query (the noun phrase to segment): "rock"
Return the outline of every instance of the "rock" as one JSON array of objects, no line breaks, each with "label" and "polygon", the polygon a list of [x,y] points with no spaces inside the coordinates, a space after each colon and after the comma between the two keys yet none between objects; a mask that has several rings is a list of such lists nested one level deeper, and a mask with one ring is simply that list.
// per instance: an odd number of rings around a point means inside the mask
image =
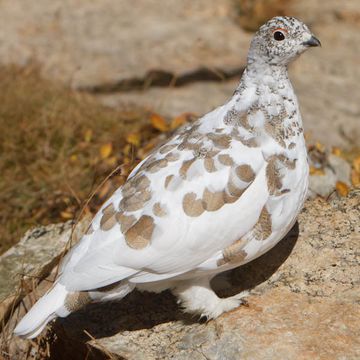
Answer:
[{"label": "rock", "polygon": [[227,296],[251,288],[248,304],[207,323],[199,322],[196,318],[183,314],[170,293],[154,294],[133,292],[120,303],[93,304],[65,319],[59,319],[53,326],[56,336],[49,344],[52,359],[70,358],[75,359],[106,359],[111,357],[125,359],[274,359],[354,359],[360,357],[360,324],[358,320],[360,315],[360,196],[355,190],[346,198],[334,198],[329,203],[319,198],[307,201],[297,224],[282,242],[261,257],[227,274],[233,287],[221,291],[220,296]]},{"label": "rock", "polygon": [[[128,359],[190,359],[247,359],[356,358],[360,355],[360,326],[358,319],[360,312],[359,296],[360,292],[360,220],[360,195],[354,192],[348,198],[336,199],[329,203],[319,199],[308,201],[299,218],[299,227],[295,227],[289,235],[272,250],[260,258],[235,270],[229,275],[233,283],[232,294],[248,288],[253,289],[249,300],[249,307],[242,307],[213,321],[201,325],[194,319],[181,315],[171,294],[149,296],[135,294],[127,300],[127,304],[115,304],[110,308],[92,308],[89,313],[85,312],[74,315],[73,319],[66,319],[62,324],[69,337],[75,336],[74,329],[79,325],[95,335],[96,339],[90,341],[88,345]],[[111,313],[105,319],[107,332],[102,333],[97,322],[105,309]],[[113,323],[108,323],[108,319],[114,319]],[[116,335],[116,328],[122,331]]]},{"label": "rock", "polygon": [[[322,49],[311,49],[293,64],[290,68],[290,77],[299,100],[305,130],[310,142],[319,141],[326,145],[344,147],[356,146],[360,137],[360,129],[358,125],[358,118],[360,111],[360,104],[355,96],[339,96],[339,94],[357,93],[360,80],[360,69],[357,65],[358,57],[357,50],[353,45],[354,41],[360,42],[360,33],[355,25],[342,22],[334,24],[334,19],[326,17],[315,21],[312,30],[321,40],[323,45]],[[240,76],[222,82],[207,82],[199,80],[180,87],[151,87],[144,90],[136,90],[124,92],[100,93],[96,94],[105,105],[121,109],[124,104],[140,104],[157,112],[173,117],[185,112],[193,112],[202,115],[222,104],[230,97],[237,86]],[[314,9],[315,14],[321,14],[321,9]],[[342,5],[338,3],[331,5],[335,8]],[[248,49],[249,43],[246,43],[244,49]]]},{"label": "rock", "polygon": [[309,178],[309,192],[311,197],[318,195],[324,198],[326,198],[334,191],[336,186],[337,178],[334,172],[330,168],[326,167],[324,170],[324,174],[316,175],[311,175]]},{"label": "rock", "polygon": [[146,334],[140,330],[122,336],[118,335],[100,341],[95,347],[107,349],[110,353],[128,359],[236,359],[277,359],[314,358],[318,356],[322,358],[331,358],[335,354],[339,357],[359,354],[360,349],[359,342],[355,337],[358,331],[358,326],[356,318],[360,314],[358,306],[339,303],[330,299],[314,299],[310,301],[306,295],[293,293],[287,290],[271,289],[262,297],[252,297],[250,306],[240,308],[204,325],[190,325],[180,328],[175,328],[168,324],[157,325],[155,330],[147,330]]},{"label": "rock", "polygon": [[2,63],[39,63],[43,74],[71,85],[76,88],[101,89],[119,89],[133,86],[142,88],[147,87],[152,83],[172,83],[173,78],[184,80],[199,73],[215,76],[217,72],[231,73],[242,66],[246,58],[247,45],[251,36],[239,28],[229,15],[232,10],[232,2],[228,0],[217,1],[213,0],[184,1],[169,0],[165,3],[154,0],[138,0],[134,2],[123,0],[107,0],[99,2],[85,2],[78,0],[72,0],[66,3],[60,0],[39,0],[24,12],[24,0],[1,1],[0,10],[0,58]]},{"label": "rock", "polygon": [[[322,158],[319,158],[319,163],[312,161],[315,159],[311,159],[311,161],[315,167],[319,166],[323,167],[323,173],[310,175],[309,180],[309,193],[310,197],[314,197],[318,195],[326,199],[333,193],[334,193],[336,188],[337,182],[345,183],[349,187],[351,187],[351,171],[352,173],[351,165],[344,159],[333,154],[328,154],[325,152],[320,154]],[[314,153],[310,153],[310,158],[314,156]]]},{"label": "rock", "polygon": [[153,87],[145,91],[136,91],[120,93],[102,94],[97,95],[101,102],[107,106],[120,109],[126,104],[127,106],[141,103],[146,109],[154,111],[170,118],[186,112],[193,113],[200,116],[224,103],[232,94],[238,85],[239,79],[220,82],[199,82],[182,87],[167,88]]},{"label": "rock", "polygon": [[[329,203],[319,198],[307,201],[298,219],[299,228],[294,227],[287,237],[261,259],[252,262],[236,270],[233,275],[233,280],[241,286],[239,290],[249,286],[249,281],[247,273],[256,274],[257,291],[261,293],[269,288],[285,288],[296,294],[303,294],[308,296],[310,301],[316,298],[320,300],[330,299],[344,303],[351,303],[360,306],[358,300],[360,293],[360,241],[360,191],[354,191],[347,197],[334,197]],[[271,265],[274,273],[265,283],[264,274],[271,272]],[[286,260],[282,257],[286,254],[291,254]],[[282,264],[277,270],[274,264]]]},{"label": "rock", "polygon": [[324,198],[327,198],[335,192],[335,188],[338,193],[343,186],[344,190],[343,196],[347,194],[349,188],[352,186],[351,181],[351,175],[352,171],[351,166],[345,159],[330,153],[325,148],[318,144],[317,146],[310,146],[308,149],[308,158],[310,167],[309,190],[309,196],[312,197],[319,195]]},{"label": "rock", "polygon": [[[356,146],[360,135],[360,129],[355,119],[360,112],[360,103],[356,101],[355,97],[344,95],[357,93],[360,79],[360,69],[356,64],[358,51],[353,45],[354,41],[360,41],[360,35],[357,25],[350,21],[337,21],[336,13],[345,8],[353,12],[358,11],[358,1],[350,0],[343,4],[335,0],[324,3],[308,0],[292,2],[293,13],[305,21],[320,40],[323,46],[316,51],[309,51],[293,64],[292,71],[294,87],[299,97],[301,107],[305,124],[305,128],[308,133],[312,134],[312,138],[330,146]],[[357,40],[353,38],[355,32],[359,36]]]},{"label": "rock", "polygon": [[[66,3],[60,0],[38,0],[24,11],[24,0],[8,0],[0,3],[0,63],[5,64],[14,63],[25,65],[33,62],[39,65],[43,75],[56,79],[76,88],[94,92],[106,104],[122,108],[125,103],[132,103],[171,116],[186,112],[193,112],[201,115],[221,104],[234,92],[240,71],[245,64],[247,51],[252,34],[244,31],[236,23],[237,10],[233,0],[210,1],[170,0],[164,3],[153,0],[139,0],[135,2],[112,0],[97,2],[88,2],[73,0]],[[299,98],[307,134],[324,144],[341,147],[357,145],[360,134],[358,123],[360,103],[355,96],[346,96],[358,92],[360,73],[356,43],[360,43],[360,34],[357,21],[341,14],[358,14],[358,0],[349,0],[345,3],[334,0],[324,3],[308,0],[287,2],[288,11],[311,25],[312,31],[322,40],[323,48],[309,51],[291,67],[291,78]],[[283,0],[255,1],[260,4],[282,4]],[[260,10],[262,16],[269,14]]]},{"label": "rock", "polygon": [[336,175],[337,181],[341,181],[349,186],[351,186],[351,165],[344,159],[333,154],[328,155],[328,161],[330,166]]},{"label": "rock", "polygon": [[43,279],[49,274],[64,253],[71,237],[74,244],[89,222],[89,217],[76,226],[73,235],[71,222],[55,225],[43,226],[28,231],[20,241],[13,247],[0,256],[0,322],[6,321],[7,317],[20,300],[28,293]]}]

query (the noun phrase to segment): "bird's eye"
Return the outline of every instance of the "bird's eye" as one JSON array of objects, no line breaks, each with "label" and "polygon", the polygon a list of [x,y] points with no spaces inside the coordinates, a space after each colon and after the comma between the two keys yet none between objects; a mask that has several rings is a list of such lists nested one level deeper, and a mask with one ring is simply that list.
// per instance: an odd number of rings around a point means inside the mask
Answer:
[{"label": "bird's eye", "polygon": [[285,36],[283,32],[278,30],[274,32],[273,35],[274,39],[277,41],[281,41],[285,39]]}]

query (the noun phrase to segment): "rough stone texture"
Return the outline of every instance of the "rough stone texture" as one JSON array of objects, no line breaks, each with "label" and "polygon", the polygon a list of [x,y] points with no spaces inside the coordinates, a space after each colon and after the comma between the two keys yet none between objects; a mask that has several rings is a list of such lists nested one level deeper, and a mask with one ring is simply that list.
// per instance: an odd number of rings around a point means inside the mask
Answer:
[{"label": "rough stone texture", "polygon": [[169,117],[176,116],[185,112],[191,112],[199,116],[213,109],[222,104],[231,97],[239,82],[239,77],[234,80],[217,82],[204,82],[202,81],[181,87],[170,87],[166,88],[160,87],[153,87],[146,90],[120,93],[102,94],[96,95],[104,105],[114,108],[120,108],[124,106],[140,104],[145,108],[159,113]]},{"label": "rough stone texture", "polygon": [[251,35],[240,31],[229,15],[230,1],[202,0],[195,1],[190,0],[161,2],[154,0],[138,0],[134,2],[123,0],[108,0],[92,2],[77,0],[64,1],[60,0],[39,0],[28,6],[26,0],[5,0],[0,4],[0,53],[1,62],[6,63],[13,62],[23,64],[33,61],[40,62],[44,74],[81,88],[115,84],[119,82],[147,78],[151,72],[164,72],[177,77],[190,74],[202,68],[215,69],[219,68],[231,72],[244,62],[247,45]]},{"label": "rough stone texture", "polygon": [[65,319],[58,320],[53,327],[58,337],[51,347],[52,358],[59,359],[71,354],[73,358],[108,358],[112,356],[123,359],[288,359],[356,359],[360,357],[360,211],[360,191],[354,191],[346,198],[335,198],[328,203],[318,198],[307,202],[300,216],[299,221],[285,239],[269,252],[258,259],[229,273],[228,278],[233,286],[220,292],[221,296],[232,295],[246,289],[252,289],[248,304],[220,317],[216,320],[205,323],[182,313],[176,304],[175,298],[169,293],[153,294],[133,292],[120,303],[93,304]]},{"label": "rough stone texture", "polygon": [[333,154],[329,154],[328,159],[329,165],[335,174],[338,181],[340,181],[348,185],[349,187],[351,184],[351,165],[344,159]]},{"label": "rough stone texture", "polygon": [[[46,337],[52,359],[70,358],[75,359],[107,359],[111,357],[125,359],[307,359],[356,359],[360,357],[360,301],[360,191],[354,191],[346,198],[333,198],[329,203],[318,198],[307,202],[300,216],[299,221],[285,239],[269,252],[258,259],[219,278],[218,285],[226,277],[232,286],[219,291],[220,296],[228,296],[251,288],[248,304],[207,323],[182,313],[171,293],[154,294],[133,292],[120,303],[93,304],[65,319],[59,319],[53,326],[57,337]],[[16,267],[19,260],[31,274],[40,274],[53,254],[57,259],[59,253],[49,248],[62,250],[70,232],[70,224],[65,224],[36,229],[26,235],[20,243],[1,257],[0,265],[4,272],[8,266]],[[10,319],[2,335],[8,338],[7,351],[16,359],[30,351],[43,352],[44,337],[35,350],[33,343],[11,337],[11,329],[24,311],[22,307],[15,310],[16,317]],[[19,270],[12,270],[11,275],[1,279],[4,288],[9,289],[8,294],[17,286],[19,278],[13,275]],[[26,308],[50,286],[43,281],[33,294],[25,299]],[[11,258],[12,253],[22,257]],[[41,253],[43,261],[33,261],[41,258]]]},{"label": "rough stone texture", "polygon": [[348,358],[360,356],[360,343],[354,336],[360,335],[356,317],[360,315],[359,307],[355,308],[348,304],[341,304],[335,301],[314,299],[310,301],[305,295],[292,293],[286,290],[270,289],[266,296],[253,298],[249,307],[243,307],[205,325],[191,325],[185,332],[183,327],[166,324],[158,325],[156,330],[141,338],[132,336],[140,333],[116,336],[98,342],[112,353],[120,354],[126,359],[240,359],[331,359]]},{"label": "rough stone texture", "polygon": [[[135,2],[112,0],[89,2],[78,0],[60,1],[39,0],[28,6],[26,0],[5,0],[0,3],[0,62],[4,64],[38,62],[44,75],[60,80],[74,87],[99,91],[98,95],[105,104],[118,108],[130,103],[172,116],[185,112],[193,112],[201,115],[221,104],[232,95],[239,78],[223,82],[203,81],[231,77],[244,67],[248,47],[252,34],[242,30],[235,19],[234,1],[230,0],[191,0],[175,1],[139,0]],[[360,34],[360,13],[357,0],[342,2],[331,0],[324,2],[306,0],[287,3],[287,14],[298,16],[310,25],[315,34],[322,40],[322,49],[311,49],[291,67],[291,77],[300,101],[307,134],[312,134],[312,140],[319,140],[325,144],[341,146],[359,144],[360,130],[359,125],[360,103],[355,95],[359,93],[360,69],[358,65]],[[188,85],[173,88],[175,75],[178,85]],[[151,85],[168,85],[171,87],[155,87]]]},{"label": "rough stone texture", "polygon": [[[308,202],[299,218],[299,226],[271,251],[257,260],[230,273],[232,287],[222,292],[227,295],[253,288],[248,307],[242,307],[213,321],[203,323],[181,313],[174,298],[167,292],[159,295],[132,293],[123,302],[89,306],[84,310],[56,323],[54,328],[58,337],[51,345],[52,358],[82,358],[90,349],[92,358],[121,357],[127,359],[354,359],[360,358],[360,244],[360,193],[354,192],[346,199],[333,198],[329,203],[316,199]],[[24,0],[5,0],[0,3],[0,60],[2,64],[38,62],[44,75],[60,80],[74,87],[96,90],[101,101],[113,108],[131,102],[171,116],[184,112],[194,112],[200,115],[223,103],[235,89],[238,80],[204,82],[222,76],[232,78],[244,65],[251,34],[243,31],[231,20],[231,1],[172,1],[165,2],[141,0],[134,2],[107,0],[101,2],[42,0],[29,4]],[[306,130],[323,143],[341,146],[358,144],[360,104],[355,95],[359,92],[360,76],[359,58],[360,20],[358,0],[317,2],[305,0],[293,3],[293,14],[307,22],[322,42],[324,48],[309,51],[291,67],[291,77],[300,101]],[[0,315],[3,320],[24,294],[16,291],[22,272],[37,282],[49,272],[60,256],[70,233],[70,224],[36,229],[26,235],[18,245],[0,257]],[[153,87],[170,83],[174,75],[181,87]],[[33,287],[32,281],[25,281],[22,288]],[[94,338],[90,341],[84,329]],[[106,95],[100,92],[116,91]],[[320,188],[325,185],[320,178]]]},{"label": "rough stone texture", "polygon": [[310,175],[309,182],[309,193],[312,198],[319,195],[325,199],[335,192],[337,182],[345,183],[347,186],[351,187],[351,165],[344,159],[333,154],[324,153],[320,153],[318,160],[312,158],[312,154],[310,150],[309,157],[311,166],[318,169],[323,169],[317,174]]},{"label": "rough stone texture", "polygon": [[334,192],[336,186],[337,178],[334,172],[329,168],[324,168],[324,174],[315,175],[309,176],[309,190],[310,196],[315,197],[313,196],[319,195],[324,198],[326,198]]},{"label": "rough stone texture", "polygon": [[[45,277],[50,273],[53,268],[58,262],[61,256],[64,252],[72,234],[72,228],[71,221],[63,224],[44,226],[28,231],[19,242],[19,243],[0,256],[0,321],[4,320],[15,305],[35,286]],[[89,219],[85,219],[84,221],[78,224],[72,236],[73,243],[76,242],[80,234],[84,231]]]},{"label": "rough stone texture", "polygon": [[[360,104],[355,95],[359,92],[360,76],[360,69],[358,65],[359,49],[353,44],[360,42],[360,13],[357,0],[348,1],[345,3],[332,0],[325,3],[307,0],[299,2],[294,2],[288,13],[299,17],[311,26],[313,31],[322,43],[322,49],[312,49],[305,54],[290,67],[290,75],[300,102],[306,131],[311,141],[318,140],[325,144],[337,146],[359,145],[360,129],[359,124]],[[208,83],[202,82],[172,89],[151,88],[146,91],[117,94],[101,95],[101,99],[106,105],[119,106],[124,103],[139,103],[163,113],[173,116],[186,111],[194,112],[201,115],[221,104],[229,98],[237,85],[238,79],[220,83]]]}]

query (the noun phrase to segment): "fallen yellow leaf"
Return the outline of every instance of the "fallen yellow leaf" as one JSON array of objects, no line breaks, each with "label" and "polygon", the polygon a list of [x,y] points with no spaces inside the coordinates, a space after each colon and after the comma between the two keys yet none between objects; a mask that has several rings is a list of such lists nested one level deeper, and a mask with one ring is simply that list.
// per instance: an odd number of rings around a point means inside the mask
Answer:
[{"label": "fallen yellow leaf", "polygon": [[71,163],[75,163],[77,160],[77,156],[78,155],[74,154],[70,156],[70,161]]},{"label": "fallen yellow leaf", "polygon": [[71,212],[67,211],[62,211],[61,210],[60,215],[63,219],[69,220],[67,219],[71,219],[73,218],[73,214]]},{"label": "fallen yellow leaf", "polygon": [[354,187],[359,188],[360,188],[360,172],[358,172],[355,170],[353,170],[351,176],[351,180]]},{"label": "fallen yellow leaf", "polygon": [[123,165],[129,165],[133,162],[129,157],[125,157],[122,162]]},{"label": "fallen yellow leaf", "polygon": [[150,116],[150,120],[153,127],[158,130],[162,132],[165,132],[169,130],[169,126],[165,119],[159,115],[157,114],[151,114]]},{"label": "fallen yellow leaf", "polygon": [[111,167],[115,167],[116,163],[117,165],[117,160],[116,156],[111,156],[113,157],[110,157],[106,159],[105,160],[106,164],[110,166]]},{"label": "fallen yellow leaf", "polygon": [[337,192],[339,195],[344,197],[348,195],[349,191],[349,187],[344,182],[338,181],[336,184],[336,188]]},{"label": "fallen yellow leaf", "polygon": [[85,142],[90,142],[93,136],[93,132],[92,129],[87,129],[84,134],[84,138]]},{"label": "fallen yellow leaf", "polygon": [[125,156],[129,156],[133,147],[132,146],[131,144],[126,144],[123,149],[122,151]]},{"label": "fallen yellow leaf", "polygon": [[318,151],[323,152],[325,152],[325,146],[319,142],[316,142],[315,147]]},{"label": "fallen yellow leaf", "polygon": [[139,133],[131,133],[126,136],[126,140],[128,143],[133,145],[139,147],[141,143],[141,134]]},{"label": "fallen yellow leaf", "polygon": [[342,150],[338,147],[333,147],[332,150],[332,154],[333,154],[339,157],[342,155]]},{"label": "fallen yellow leaf", "polygon": [[173,118],[170,124],[171,131],[183,125],[187,122],[187,114],[182,114],[178,116],[174,118]]},{"label": "fallen yellow leaf", "polygon": [[353,161],[353,166],[356,172],[360,173],[360,156],[356,157]]},{"label": "fallen yellow leaf", "polygon": [[100,148],[100,155],[102,159],[105,159],[109,157],[112,152],[112,144],[110,143],[109,143],[102,145]]},{"label": "fallen yellow leaf", "polygon": [[315,168],[314,166],[310,166],[309,173],[310,171],[310,175],[325,175],[324,170],[320,168]]}]

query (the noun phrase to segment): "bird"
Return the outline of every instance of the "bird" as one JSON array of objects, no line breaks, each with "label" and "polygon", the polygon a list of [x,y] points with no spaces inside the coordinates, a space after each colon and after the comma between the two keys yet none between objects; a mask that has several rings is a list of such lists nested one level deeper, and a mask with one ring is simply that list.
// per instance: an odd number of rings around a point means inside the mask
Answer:
[{"label": "bird", "polygon": [[215,275],[250,262],[273,248],[293,226],[307,196],[309,168],[299,105],[288,75],[288,65],[310,47],[321,46],[320,42],[303,22],[293,17],[279,16],[271,19],[259,28],[251,42],[246,65],[238,86],[227,102],[195,121],[182,127],[167,141],[136,166],[124,184],[116,190],[102,206],[79,242],[65,256],[57,278],[50,290],[40,298],[14,329],[15,334],[29,339],[38,336],[49,322],[57,317],[65,317],[92,302],[120,300],[134,290],[160,292],[169,289],[178,300],[179,305],[186,312],[205,317],[210,320],[243,304],[248,291],[222,299],[213,291],[210,282]]}]

